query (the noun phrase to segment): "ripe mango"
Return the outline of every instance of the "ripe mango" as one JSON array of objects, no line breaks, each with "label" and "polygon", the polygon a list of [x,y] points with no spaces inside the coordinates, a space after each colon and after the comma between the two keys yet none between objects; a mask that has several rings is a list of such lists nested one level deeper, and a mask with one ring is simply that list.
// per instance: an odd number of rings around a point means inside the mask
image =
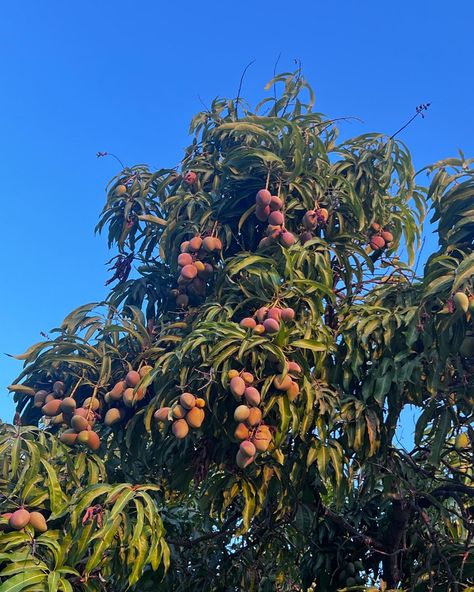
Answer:
[{"label": "ripe mango", "polygon": [[119,409],[115,408],[110,408],[106,413],[104,419],[104,424],[107,426],[111,426],[120,421],[123,417],[123,415]]},{"label": "ripe mango", "polygon": [[76,407],[76,401],[71,397],[66,397],[61,401],[60,408],[61,412],[66,413],[72,413],[75,411]]},{"label": "ripe mango", "polygon": [[181,439],[185,438],[189,432],[189,428],[188,424],[185,419],[179,419],[175,421],[174,420],[172,427],[172,431],[176,438]]},{"label": "ripe mango", "polygon": [[198,397],[196,399],[196,406],[201,409],[203,409],[206,405],[205,399]]},{"label": "ripe mango", "polygon": [[234,420],[237,422],[243,422],[247,420],[250,414],[250,408],[245,405],[240,405],[235,409],[234,414]]},{"label": "ripe mango", "polygon": [[248,439],[250,434],[248,427],[243,423],[239,423],[236,428],[234,432],[234,436],[237,440],[241,441],[242,440]]},{"label": "ripe mango", "polygon": [[96,431],[90,431],[88,440],[86,444],[93,451],[97,451],[100,447],[100,438]]},{"label": "ripe mango", "polygon": [[240,321],[239,325],[244,328],[254,329],[257,325],[256,320],[250,317],[245,317]]},{"label": "ripe mango", "polygon": [[196,397],[191,393],[185,392],[180,396],[179,401],[181,405],[184,409],[189,410],[195,407],[196,403]]},{"label": "ripe mango", "polygon": [[247,387],[245,390],[244,394],[246,402],[252,407],[255,407],[259,405],[261,401],[261,397],[260,393],[256,388],[252,387]]},{"label": "ripe mango", "polygon": [[280,328],[280,325],[277,320],[276,320],[272,318],[268,318],[263,321],[263,325],[266,332],[270,334],[273,334],[278,332]]},{"label": "ripe mango", "polygon": [[139,370],[139,374],[141,378],[142,378],[153,370],[153,366],[149,365],[143,365]]},{"label": "ripe mango", "polygon": [[57,399],[54,399],[44,404],[41,410],[44,415],[51,417],[58,415],[60,412],[61,400]]},{"label": "ripe mango", "polygon": [[256,203],[260,206],[269,206],[272,200],[272,196],[270,192],[266,189],[262,189],[257,192],[256,197]]},{"label": "ripe mango", "polygon": [[261,421],[262,419],[262,413],[260,409],[256,407],[252,407],[249,412],[249,416],[246,421],[247,425],[251,427],[257,426]]},{"label": "ripe mango", "polygon": [[24,528],[28,524],[30,520],[30,514],[25,508],[21,508],[12,513],[9,519],[9,527],[15,530],[20,530]]},{"label": "ripe mango", "polygon": [[30,514],[29,524],[33,527],[36,532],[42,533],[47,532],[48,528],[46,521],[44,517],[41,513],[33,510]]},{"label": "ripe mango", "polygon": [[78,433],[73,429],[67,429],[61,434],[59,438],[61,442],[69,446],[73,446],[76,442],[77,441]]},{"label": "ripe mango", "polygon": [[185,420],[189,426],[196,429],[200,428],[204,420],[205,416],[205,412],[201,409],[197,407],[193,407],[186,415]]},{"label": "ripe mango", "polygon": [[290,389],[293,382],[291,378],[288,374],[284,377],[280,374],[280,375],[275,376],[273,383],[274,387],[278,390],[283,391],[287,391]]},{"label": "ripe mango", "polygon": [[77,442],[81,444],[87,444],[89,440],[89,436],[90,432],[89,430],[82,430],[84,431],[80,431],[77,438]]},{"label": "ripe mango", "polygon": [[248,440],[246,440],[240,443],[239,449],[244,456],[249,457],[254,457],[256,453],[256,448],[254,444]]},{"label": "ripe mango", "polygon": [[133,370],[127,373],[125,380],[127,386],[132,388],[136,386],[140,381],[141,378],[138,372],[137,372]]},{"label": "ripe mango", "polygon": [[77,432],[81,432],[87,430],[90,426],[90,425],[87,419],[80,415],[74,415],[71,420],[71,428],[72,428]]},{"label": "ripe mango", "polygon": [[246,387],[245,382],[240,376],[234,376],[230,381],[230,389],[232,394],[237,398],[239,398],[243,396]]},{"label": "ripe mango", "polygon": [[250,465],[254,460],[254,457],[249,457],[243,454],[240,449],[238,450],[236,457],[236,462],[237,466],[241,469],[243,469]]},{"label": "ripe mango", "polygon": [[110,398],[115,401],[120,400],[126,387],[126,384],[124,380],[122,380],[115,384],[111,391],[109,393]]},{"label": "ripe mango", "polygon": [[171,409],[170,407],[163,407],[161,408],[156,410],[154,414],[154,419],[157,421],[165,423],[169,421],[169,416]]}]

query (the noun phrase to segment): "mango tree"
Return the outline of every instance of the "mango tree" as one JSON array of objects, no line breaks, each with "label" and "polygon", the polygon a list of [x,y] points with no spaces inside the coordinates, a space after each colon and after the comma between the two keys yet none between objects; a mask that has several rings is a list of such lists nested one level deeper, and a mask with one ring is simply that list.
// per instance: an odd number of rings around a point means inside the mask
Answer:
[{"label": "mango tree", "polygon": [[[396,138],[374,133],[339,142],[336,122],[313,110],[313,92],[299,72],[280,75],[269,83],[270,95],[253,109],[241,99],[218,99],[191,121],[192,141],[178,167],[153,171],[143,165],[124,169],[111,181],[97,230],[107,233],[109,247],[116,249],[108,300],[76,308],[48,338],[19,356],[25,367],[10,387],[18,407],[13,425],[1,425],[0,530],[0,591],[17,590],[318,590],[370,590],[457,591],[474,589],[473,535],[474,273],[474,169],[462,154],[415,173],[408,148]],[[438,236],[438,250],[430,255],[420,275],[417,271],[422,225],[427,211]],[[417,419],[409,450],[397,438],[401,414],[409,405]]]}]

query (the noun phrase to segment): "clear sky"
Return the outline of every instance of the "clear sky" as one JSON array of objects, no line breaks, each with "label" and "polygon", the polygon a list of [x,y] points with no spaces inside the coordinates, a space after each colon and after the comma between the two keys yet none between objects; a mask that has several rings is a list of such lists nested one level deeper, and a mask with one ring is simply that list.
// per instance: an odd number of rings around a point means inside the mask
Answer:
[{"label": "clear sky", "polygon": [[40,333],[58,325],[71,308],[105,297],[106,262],[110,257],[103,238],[94,236],[93,229],[104,200],[104,185],[117,171],[116,161],[94,157],[98,150],[116,153],[126,164],[147,163],[153,167],[175,165],[188,142],[187,129],[192,114],[217,95],[235,96],[245,64],[256,59],[246,76],[242,93],[250,100],[259,99],[280,53],[279,70],[294,69],[293,59],[298,58],[317,95],[316,109],[332,116],[358,116],[364,122],[343,125],[344,136],[373,131],[393,133],[410,117],[419,103],[433,102],[425,120],[419,119],[400,137],[409,144],[417,167],[457,153],[458,147],[474,157],[472,44],[473,0],[420,2],[367,0],[328,0],[211,2],[84,0],[80,2],[25,0],[3,3],[0,24],[0,166],[3,244],[1,257],[3,284],[0,294],[0,418],[10,420],[14,409],[5,387],[21,371],[21,365],[2,353],[19,353],[41,338]]}]

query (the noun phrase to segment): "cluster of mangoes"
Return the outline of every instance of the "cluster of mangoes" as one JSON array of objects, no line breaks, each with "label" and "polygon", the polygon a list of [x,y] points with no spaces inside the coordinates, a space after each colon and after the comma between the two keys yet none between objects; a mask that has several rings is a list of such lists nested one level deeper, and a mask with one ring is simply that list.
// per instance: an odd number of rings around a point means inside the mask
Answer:
[{"label": "cluster of mangoes", "polygon": [[253,386],[254,376],[249,372],[245,371],[230,370],[228,374],[229,388],[233,396],[239,403],[234,412],[234,420],[238,423],[233,436],[240,442],[236,458],[236,463],[239,468],[243,469],[253,462],[257,454],[267,451],[272,439],[272,434],[270,428],[262,422],[262,413],[259,407],[261,400],[261,393]]},{"label": "cluster of mangoes", "polygon": [[268,225],[266,230],[267,236],[260,241],[259,246],[261,248],[268,246],[278,241],[283,247],[289,247],[296,243],[296,237],[285,228],[285,218],[282,210],[283,206],[283,202],[281,198],[272,194],[268,189],[262,189],[257,192],[256,199],[256,208],[255,212],[257,219],[261,222],[267,222]]},{"label": "cluster of mangoes", "polygon": [[204,408],[206,404],[204,399],[196,396],[191,393],[186,392],[181,394],[177,402],[172,407],[163,407],[155,411],[154,415],[154,419],[159,422],[166,424],[172,422],[172,432],[177,439],[184,439],[188,434],[190,428],[196,429],[200,428],[205,418],[205,413]]},{"label": "cluster of mangoes", "polygon": [[[273,381],[273,385],[277,391],[285,392],[291,402],[295,401],[301,391],[299,385],[296,381],[297,377],[296,375],[301,373],[301,368],[299,364],[293,361],[288,361],[288,372],[285,377],[283,374],[276,375]],[[278,369],[281,373],[283,370],[283,366],[278,363]]]},{"label": "cluster of mangoes", "polygon": [[139,385],[140,381],[154,368],[149,365],[143,365],[137,370],[130,370],[123,379],[117,382],[110,391],[105,394],[104,398],[104,402],[109,408],[106,412],[104,418],[104,425],[111,426],[121,421],[125,416],[126,408],[134,408],[146,395],[147,388]]},{"label": "cluster of mangoes", "polygon": [[366,582],[366,578],[359,573],[365,569],[361,561],[358,560],[354,562],[348,562],[340,572],[338,578],[339,582],[347,588],[351,588],[355,586],[363,586]]},{"label": "cluster of mangoes", "polygon": [[329,211],[325,208],[321,208],[317,207],[317,208],[306,211],[302,219],[302,224],[304,229],[300,235],[300,240],[303,245],[308,241],[315,237],[314,236],[313,232],[318,227],[324,226],[327,222],[329,217]]},{"label": "cluster of mangoes", "polygon": [[371,224],[369,235],[369,244],[371,248],[375,251],[380,251],[387,247],[391,247],[394,238],[392,233],[385,229],[378,223],[375,222]]},{"label": "cluster of mangoes", "polygon": [[61,381],[56,381],[52,386],[52,392],[49,393],[44,390],[37,391],[34,396],[34,406],[40,408],[45,419],[50,425],[67,426],[67,429],[61,434],[60,439],[64,444],[73,445],[77,443],[83,444],[95,452],[100,446],[100,439],[98,434],[92,430],[97,418],[96,410],[99,408],[99,402],[96,397],[89,397],[85,399],[81,407],[77,407],[77,401],[71,396],[64,396],[65,384]]},{"label": "cluster of mangoes", "polygon": [[205,296],[206,290],[206,284],[213,274],[214,268],[214,257],[219,254],[222,249],[222,243],[219,238],[211,235],[203,237],[198,235],[192,238],[188,241],[184,241],[180,246],[180,254],[178,257],[178,263],[180,274],[177,281],[178,287],[171,291],[172,296],[175,298],[176,304],[179,308],[185,308],[189,303],[190,298],[199,299]]},{"label": "cluster of mangoes", "polygon": [[20,508],[12,513],[11,512],[5,513],[0,516],[0,531],[9,528],[16,531],[21,531],[28,525],[32,527],[36,533],[45,533],[48,529],[46,520],[41,512],[34,511],[30,512],[23,507]]},{"label": "cluster of mangoes", "polygon": [[280,329],[281,322],[291,322],[295,317],[295,309],[288,307],[282,308],[277,306],[267,307],[264,306],[259,308],[252,317],[245,317],[239,323],[241,327],[252,330],[255,334],[276,334]]}]

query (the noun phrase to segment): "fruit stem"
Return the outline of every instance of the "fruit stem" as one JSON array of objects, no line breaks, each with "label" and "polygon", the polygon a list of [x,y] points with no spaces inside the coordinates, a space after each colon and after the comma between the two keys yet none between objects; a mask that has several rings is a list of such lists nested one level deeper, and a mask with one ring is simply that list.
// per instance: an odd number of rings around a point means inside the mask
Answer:
[{"label": "fruit stem", "polygon": [[270,167],[269,167],[266,180],[265,188],[268,190],[270,178]]},{"label": "fruit stem", "polygon": [[83,381],[83,377],[80,377],[75,385],[72,390],[69,396],[69,397],[74,398],[74,395],[82,381]]}]

